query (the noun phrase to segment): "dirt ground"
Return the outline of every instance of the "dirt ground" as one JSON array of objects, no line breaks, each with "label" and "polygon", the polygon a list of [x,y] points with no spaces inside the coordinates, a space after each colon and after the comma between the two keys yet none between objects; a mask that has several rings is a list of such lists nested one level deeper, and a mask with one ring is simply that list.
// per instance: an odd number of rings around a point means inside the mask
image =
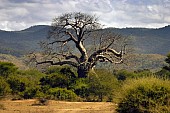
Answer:
[{"label": "dirt ground", "polygon": [[115,105],[113,103],[105,102],[70,102],[58,101],[54,101],[50,100],[48,104],[49,105],[40,106],[42,105],[37,105],[38,100],[20,100],[14,101],[8,100],[2,101],[1,99],[0,104],[4,104],[4,109],[0,109],[0,113],[114,113],[114,111]]}]

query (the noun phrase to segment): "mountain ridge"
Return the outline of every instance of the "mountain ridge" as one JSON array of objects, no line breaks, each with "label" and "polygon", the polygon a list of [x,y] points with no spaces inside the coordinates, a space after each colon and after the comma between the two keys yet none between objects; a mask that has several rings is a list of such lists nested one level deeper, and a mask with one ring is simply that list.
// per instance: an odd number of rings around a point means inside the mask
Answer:
[{"label": "mountain ridge", "polygon": [[[150,29],[155,30],[162,29],[166,29],[166,28],[170,29],[170,25],[167,25],[163,27],[154,28],[140,27],[129,27],[121,28],[113,27],[109,27],[107,28],[116,29]],[[12,32],[23,31],[33,28],[40,27],[50,27],[50,25],[33,25],[27,28],[15,31],[15,30],[10,31],[6,30],[1,30],[0,28],[0,31]]]},{"label": "mountain ridge", "polygon": [[[138,53],[145,54],[159,54],[166,55],[170,50],[170,25],[167,26],[159,28],[106,28],[102,30],[110,30],[110,31],[115,33],[119,33],[123,35],[132,37],[136,40],[133,43],[136,49],[137,54]],[[20,56],[32,51],[38,50],[39,46],[40,45],[36,44],[43,40],[45,40],[48,34],[50,27],[49,25],[35,25],[37,26],[32,26],[28,28],[18,31],[8,31],[0,30],[0,41],[1,39],[0,46],[0,53],[9,54],[11,54],[15,56]]]}]

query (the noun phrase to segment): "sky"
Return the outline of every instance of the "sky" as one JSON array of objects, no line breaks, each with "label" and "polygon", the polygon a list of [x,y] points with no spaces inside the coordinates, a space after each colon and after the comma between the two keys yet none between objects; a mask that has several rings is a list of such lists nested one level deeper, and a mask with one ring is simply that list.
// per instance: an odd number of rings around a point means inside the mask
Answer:
[{"label": "sky", "polygon": [[13,31],[22,30],[31,26],[36,25],[50,25],[52,21],[55,17],[60,16],[61,14],[73,12],[80,12],[95,15],[99,18],[99,22],[105,26],[106,27],[114,27],[118,28],[133,27],[156,28],[164,27],[165,26],[170,25],[170,0],[0,0],[0,29],[3,30]]}]

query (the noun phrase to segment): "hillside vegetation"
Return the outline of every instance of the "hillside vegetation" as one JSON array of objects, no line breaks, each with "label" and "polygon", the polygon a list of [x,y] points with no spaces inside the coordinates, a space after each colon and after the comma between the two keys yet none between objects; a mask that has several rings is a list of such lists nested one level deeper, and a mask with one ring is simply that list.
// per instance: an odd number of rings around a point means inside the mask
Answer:
[{"label": "hillside vegetation", "polygon": [[7,54],[0,54],[0,61],[3,62],[10,62],[16,65],[19,69],[23,70],[28,69],[28,68],[24,62],[23,62],[22,58],[18,58],[18,57]]},{"label": "hillside vegetation", "polygon": [[[170,54],[168,54],[164,61],[168,64],[166,66],[162,67],[160,71],[154,72],[148,69],[134,71],[124,70],[111,70],[99,68],[94,70],[90,72],[87,78],[78,78],[76,71],[73,67],[63,66],[52,66],[46,69],[43,73],[35,69],[23,70],[18,69],[13,63],[5,62],[0,62],[0,95],[1,99],[19,100],[26,99],[33,99],[37,98],[39,100],[35,103],[31,104],[33,106],[49,106],[48,100],[76,101],[91,102],[112,102],[117,104],[119,106],[115,106],[117,113],[129,113],[144,112],[151,113],[170,112],[170,101],[169,103],[170,95],[170,87],[169,83],[170,75]],[[8,109],[8,105],[1,103],[0,108],[2,110]],[[110,109],[115,110],[112,106]]]},{"label": "hillside vegetation", "polygon": [[[166,56],[161,55],[157,54],[132,54],[127,56],[126,55],[124,63],[120,64],[117,64],[113,65],[115,64],[102,63],[97,65],[97,68],[107,68],[109,70],[114,70],[112,69],[121,70],[123,69],[131,71],[139,70],[148,69],[152,71],[156,71],[160,70],[163,66],[167,65],[164,60],[165,60]],[[30,66],[25,64],[25,60],[27,60],[27,57],[21,57],[19,58],[11,55],[5,54],[0,54],[0,61],[10,62],[15,64],[18,68],[23,70],[24,68],[24,70],[30,68]]]},{"label": "hillside vegetation", "polygon": [[[133,38],[133,43],[132,43],[135,49],[135,52],[143,54],[161,54],[165,55],[169,52],[170,48],[169,44],[170,42],[170,37],[169,39],[170,34],[169,29],[170,31],[170,26],[168,26],[161,28],[157,29],[139,28],[125,28],[121,29],[115,28],[107,28],[102,30],[109,30],[115,33],[119,33],[123,35],[128,36]],[[36,26],[33,26],[27,29],[19,31],[4,31],[0,30],[0,41],[1,39],[0,46],[0,53],[11,54],[16,56],[20,56],[33,51],[39,50],[39,46],[40,47],[38,43],[43,40],[46,40],[50,26],[40,25]]]},{"label": "hillside vegetation", "polygon": [[0,46],[0,53],[10,54],[15,56],[19,56],[24,55],[30,52],[38,50],[39,46],[38,43],[43,40],[46,39],[49,29],[49,26],[45,26],[41,25],[39,26],[34,26],[24,30],[18,31],[4,31],[0,30],[0,41],[1,39]]},{"label": "hillside vegetation", "polygon": [[[121,29],[113,28],[101,29],[104,30],[109,30],[112,32],[119,33],[126,36],[131,36],[134,50],[133,53],[125,55],[123,64],[119,65],[118,64],[112,65],[108,63],[97,63],[96,67],[90,70],[86,77],[78,77],[77,67],[67,66],[69,65],[59,66],[52,66],[41,64],[36,67],[35,62],[31,63],[29,59],[24,55],[32,51],[39,52],[39,42],[46,39],[49,28],[49,26],[45,26],[34,26],[21,31],[0,31],[0,53],[7,53],[5,54],[0,54],[0,112],[7,112],[13,109],[11,112],[17,111],[22,112],[26,112],[22,107],[11,108],[14,104],[8,107],[8,102],[11,103],[17,102],[19,106],[23,101],[21,100],[31,99],[31,102],[27,101],[28,103],[24,105],[31,109],[33,107],[35,111],[42,106],[40,112],[58,112],[59,105],[56,105],[56,101],[69,109],[72,104],[68,106],[59,101],[79,102],[112,102],[111,107],[109,103],[102,106],[101,103],[95,103],[98,105],[97,110],[103,110],[98,107],[108,107],[104,110],[122,113],[169,113],[170,111],[170,64],[170,52],[167,56],[163,56],[168,53],[170,49],[169,45],[170,41],[169,36],[170,25],[165,27],[157,29],[137,28],[125,28]],[[52,105],[58,106],[54,108],[53,111],[48,111],[51,106]],[[91,47],[92,43],[89,42],[86,46]],[[29,67],[24,62],[30,63]],[[94,107],[92,112],[97,112]],[[77,103],[75,107],[81,107]],[[93,107],[93,103],[91,103],[91,107]],[[88,107],[86,110],[91,108]],[[28,112],[33,112],[29,110]]]},{"label": "hillside vegetation", "polygon": [[118,69],[116,70],[125,69],[130,71],[131,69],[132,71],[139,70],[148,69],[152,71],[156,71],[160,70],[163,66],[167,65],[164,60],[165,60],[166,57],[162,55],[158,54],[131,54],[127,56],[126,55],[125,60],[123,64],[119,64],[110,66],[111,67],[113,66],[112,70],[113,69]]}]

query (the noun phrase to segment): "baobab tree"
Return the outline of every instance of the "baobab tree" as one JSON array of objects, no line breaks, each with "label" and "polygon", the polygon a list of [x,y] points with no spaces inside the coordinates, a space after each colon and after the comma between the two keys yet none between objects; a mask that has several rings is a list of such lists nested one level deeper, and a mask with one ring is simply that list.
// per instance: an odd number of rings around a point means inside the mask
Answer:
[{"label": "baobab tree", "polygon": [[70,65],[76,68],[77,69],[78,77],[81,78],[87,77],[90,70],[93,69],[97,62],[123,63],[123,56],[125,53],[125,48],[126,44],[123,40],[123,36],[114,33],[108,30],[104,30],[102,29],[102,25],[98,22],[98,18],[94,15],[89,15],[84,13],[76,12],[74,13],[70,13],[64,14],[58,17],[53,20],[51,28],[49,32],[48,40],[44,42],[41,43],[41,47],[45,50],[43,56],[45,57],[44,59],[40,61],[36,60],[37,64],[41,64],[48,63],[51,65]]}]

